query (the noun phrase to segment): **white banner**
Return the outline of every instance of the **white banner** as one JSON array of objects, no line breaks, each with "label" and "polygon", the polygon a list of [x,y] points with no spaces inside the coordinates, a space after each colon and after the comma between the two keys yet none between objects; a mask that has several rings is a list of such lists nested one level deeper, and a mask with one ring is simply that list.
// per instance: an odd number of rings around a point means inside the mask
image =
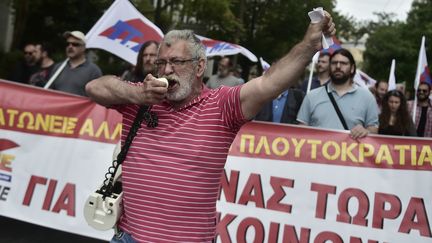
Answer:
[{"label": "white banner", "polygon": [[[312,242],[316,243],[369,242],[431,242],[432,203],[432,139],[405,137],[369,136],[359,141],[352,140],[346,131],[333,131],[278,124],[252,122],[244,125],[232,145],[222,179],[221,194],[218,202],[219,220],[217,227],[217,242]],[[112,237],[113,231],[101,232],[89,227],[83,218],[83,205],[88,196],[101,184],[111,160],[113,148],[121,133],[121,117],[116,111],[108,110],[85,98],[4,81],[0,81],[0,215],[73,233],[107,240]]]},{"label": "white banner", "polygon": [[222,179],[221,199],[218,203],[218,209],[221,213],[217,230],[219,242],[312,242],[317,243],[370,242],[390,242],[394,243],[417,242],[431,242],[432,203],[432,140],[381,136],[369,136],[359,142],[351,139],[347,132],[335,132],[309,128],[258,123],[249,123],[243,126],[232,146]]},{"label": "white banner", "polygon": [[97,105],[88,99],[57,92],[8,82],[0,81],[0,215],[5,216],[32,223],[73,233],[107,240],[112,238],[113,231],[100,232],[88,226],[83,216],[83,208],[86,198],[101,185],[112,160],[112,156],[115,143],[119,140],[121,131],[121,115],[116,112]]}]

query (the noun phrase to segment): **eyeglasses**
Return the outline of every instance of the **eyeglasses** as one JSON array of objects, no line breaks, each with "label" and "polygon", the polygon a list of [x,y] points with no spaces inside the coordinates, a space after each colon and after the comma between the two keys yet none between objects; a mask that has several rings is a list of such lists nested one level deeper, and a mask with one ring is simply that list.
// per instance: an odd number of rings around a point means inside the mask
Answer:
[{"label": "eyeglasses", "polygon": [[430,91],[427,89],[418,89],[417,92],[420,93],[427,93]]},{"label": "eyeglasses", "polygon": [[32,55],[34,53],[32,52],[24,52],[24,55]]},{"label": "eyeglasses", "polygon": [[329,64],[336,66],[338,65],[338,64],[342,66],[346,66],[350,64],[349,62],[341,61],[333,61]]},{"label": "eyeglasses", "polygon": [[158,69],[160,69],[166,67],[167,63],[171,65],[170,66],[174,68],[182,66],[186,63],[189,62],[197,61],[199,59],[197,58],[192,58],[190,59],[171,59],[167,61],[167,60],[160,59],[156,60],[154,64],[155,64]]},{"label": "eyeglasses", "polygon": [[67,42],[67,45],[66,46],[72,45],[74,47],[79,47],[83,45],[83,44],[76,42]]}]

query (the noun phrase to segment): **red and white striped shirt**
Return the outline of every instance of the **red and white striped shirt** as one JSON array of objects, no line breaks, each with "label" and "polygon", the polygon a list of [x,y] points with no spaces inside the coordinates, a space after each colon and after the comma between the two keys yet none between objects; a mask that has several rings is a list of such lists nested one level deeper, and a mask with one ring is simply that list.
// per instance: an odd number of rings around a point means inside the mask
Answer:
[{"label": "red and white striped shirt", "polygon": [[[123,165],[122,177],[124,194],[123,201],[124,211],[119,225],[122,230],[131,234],[137,242],[209,242],[215,237],[216,205],[221,176],[229,148],[239,129],[246,121],[242,115],[240,100],[240,92],[241,86],[231,87],[221,87],[212,91],[204,86],[201,95],[180,109],[174,109],[168,104],[154,105],[151,110],[157,114],[160,124],[155,128],[148,128],[144,121],[134,139]],[[132,124],[139,107],[135,105],[126,105],[118,108],[123,115],[123,123],[122,144]]]}]

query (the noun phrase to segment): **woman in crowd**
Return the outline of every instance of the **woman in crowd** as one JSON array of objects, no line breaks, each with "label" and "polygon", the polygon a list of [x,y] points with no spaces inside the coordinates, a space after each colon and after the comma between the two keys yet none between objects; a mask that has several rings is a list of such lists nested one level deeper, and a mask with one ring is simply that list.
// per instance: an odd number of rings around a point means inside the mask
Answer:
[{"label": "woman in crowd", "polygon": [[382,109],[381,113],[379,117],[379,129],[378,133],[387,135],[408,136],[417,136],[415,127],[411,118],[408,112],[407,104],[405,96],[398,90],[392,90],[386,93],[382,101]]}]

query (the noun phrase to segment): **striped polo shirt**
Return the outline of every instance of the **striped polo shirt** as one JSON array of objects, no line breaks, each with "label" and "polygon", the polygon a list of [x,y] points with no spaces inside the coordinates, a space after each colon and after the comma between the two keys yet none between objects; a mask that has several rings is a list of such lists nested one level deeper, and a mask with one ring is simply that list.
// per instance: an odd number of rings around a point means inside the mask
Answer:
[{"label": "striped polo shirt", "polygon": [[[122,175],[124,197],[123,202],[124,211],[119,225],[122,230],[131,234],[137,242],[211,242],[215,235],[216,205],[221,176],[229,148],[239,129],[246,121],[242,115],[240,100],[240,92],[241,86],[231,87],[224,86],[211,90],[203,86],[203,90],[200,96],[196,98],[182,108],[175,109],[166,103],[152,106],[151,110],[157,114],[160,124],[155,128],[148,128],[143,121],[124,161]],[[123,121],[122,144],[129,131],[139,107],[135,105],[125,105],[117,108],[123,115]]]}]

